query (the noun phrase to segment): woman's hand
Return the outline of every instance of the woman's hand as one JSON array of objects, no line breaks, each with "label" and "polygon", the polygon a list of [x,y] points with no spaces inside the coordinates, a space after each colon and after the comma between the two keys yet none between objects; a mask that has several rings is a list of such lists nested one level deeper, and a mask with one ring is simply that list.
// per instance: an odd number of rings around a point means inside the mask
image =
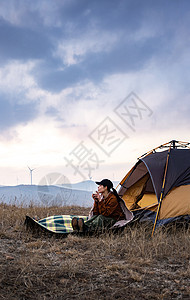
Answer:
[{"label": "woman's hand", "polygon": [[100,195],[96,190],[96,192],[92,194],[92,199],[93,197],[94,201],[98,202],[102,200],[101,199]]}]

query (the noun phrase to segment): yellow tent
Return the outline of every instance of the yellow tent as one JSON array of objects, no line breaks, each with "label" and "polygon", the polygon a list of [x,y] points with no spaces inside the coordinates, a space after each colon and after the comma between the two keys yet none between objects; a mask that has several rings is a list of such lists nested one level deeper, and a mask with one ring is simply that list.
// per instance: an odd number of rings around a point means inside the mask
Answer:
[{"label": "yellow tent", "polygon": [[119,194],[125,202],[128,208],[133,211],[134,215],[140,217],[141,221],[149,219],[154,223],[153,232],[156,226],[162,225],[181,218],[190,219],[190,143],[177,141],[173,140],[150,151],[139,158],[137,162],[122,180],[120,184]]}]

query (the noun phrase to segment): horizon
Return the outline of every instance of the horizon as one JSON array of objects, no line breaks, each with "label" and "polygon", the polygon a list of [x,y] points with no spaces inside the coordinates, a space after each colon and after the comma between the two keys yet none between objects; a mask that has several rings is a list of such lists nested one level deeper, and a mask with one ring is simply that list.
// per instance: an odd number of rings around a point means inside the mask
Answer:
[{"label": "horizon", "polygon": [[[32,184],[28,183],[24,184],[21,183],[17,185],[1,185],[0,183],[0,187],[9,187],[26,186],[32,187],[37,186],[55,186],[60,187],[62,186],[66,188],[72,185],[82,184],[89,183],[95,183],[95,181],[91,180],[85,180],[83,181],[66,183],[52,184],[49,183],[45,184]],[[113,183],[118,183],[122,180],[118,181],[120,180],[114,180]]]}]

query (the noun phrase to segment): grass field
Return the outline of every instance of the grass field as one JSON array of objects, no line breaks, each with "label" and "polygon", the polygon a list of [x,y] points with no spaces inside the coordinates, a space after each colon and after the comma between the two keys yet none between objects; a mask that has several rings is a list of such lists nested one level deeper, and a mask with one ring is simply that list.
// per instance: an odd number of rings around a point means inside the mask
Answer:
[{"label": "grass field", "polygon": [[126,227],[122,234],[105,234],[98,237],[83,237],[70,235],[66,238],[59,238],[36,234],[27,231],[24,225],[25,215],[42,218],[52,215],[69,214],[88,215],[89,209],[78,207],[57,207],[47,208],[33,207],[25,208],[0,204],[0,236],[1,240],[0,247],[0,299],[99,299],[189,299],[190,291],[190,230],[184,228],[168,230],[157,230],[153,238],[151,238],[151,228],[147,226]]}]

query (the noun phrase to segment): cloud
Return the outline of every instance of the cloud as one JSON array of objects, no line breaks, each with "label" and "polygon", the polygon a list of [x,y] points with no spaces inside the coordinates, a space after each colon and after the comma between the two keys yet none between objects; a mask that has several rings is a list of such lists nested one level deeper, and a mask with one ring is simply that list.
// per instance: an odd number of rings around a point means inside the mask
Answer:
[{"label": "cloud", "polygon": [[82,44],[81,42],[81,38],[79,37],[72,38],[68,39],[66,38],[62,40],[61,38],[59,42],[58,41],[57,50],[54,57],[60,57],[64,66],[68,66],[79,63],[83,61],[87,53],[109,53],[113,46],[118,43],[119,37],[117,33],[117,35],[113,33],[112,33],[111,37],[108,32],[103,32],[100,36],[96,29],[93,33],[93,31],[87,32],[83,35]]},{"label": "cloud", "polygon": [[10,101],[13,100],[9,98],[8,95],[1,94],[0,97],[0,126],[1,132],[2,134],[4,130],[9,129],[20,124],[26,125],[24,124],[26,124],[30,121],[36,118],[38,114],[37,104],[31,103],[24,104],[20,104],[15,101],[15,97],[14,96],[14,101]]},{"label": "cloud", "polygon": [[0,60],[3,65],[6,61],[13,60],[18,60],[18,59],[23,61],[31,59],[38,59],[47,57],[51,51],[52,46],[47,37],[44,33],[42,34],[39,30],[38,32],[34,30],[26,28],[22,28],[17,26],[14,26],[1,18],[0,21],[0,37],[1,41],[0,54]]},{"label": "cloud", "polygon": [[44,63],[37,66],[35,71],[39,85],[43,88],[55,92],[59,92],[63,89],[80,83],[84,83],[84,81],[91,81],[95,83],[99,83],[107,76],[116,73],[121,73],[129,72],[132,70],[140,70],[153,56],[157,54],[158,50],[158,42],[153,40],[154,39],[150,39],[145,42],[140,43],[134,42],[128,43],[128,41],[116,45],[109,51],[93,52],[90,51],[86,53],[80,58],[78,63],[72,64],[68,66],[63,66],[62,70],[55,64],[53,69],[46,68],[46,66]]},{"label": "cloud", "polygon": [[[19,125],[25,125],[29,122],[35,119],[39,115],[40,111],[40,92],[34,94],[34,90],[37,88],[34,80],[29,73],[33,66],[33,63],[20,63],[17,61],[11,61],[10,63],[0,69],[0,123],[1,135],[7,135],[8,139],[15,136],[16,130],[15,128]],[[10,133],[14,131],[14,136]]]},{"label": "cloud", "polygon": [[[64,1],[63,4],[57,2],[53,9],[53,16],[56,15],[63,30],[53,28],[52,32],[48,31],[54,46],[52,54],[39,63],[33,72],[40,87],[54,93],[57,93],[64,89],[78,85],[83,84],[88,81],[98,84],[104,80],[106,76],[119,73],[127,73],[142,70],[153,59],[157,59],[164,63],[172,57],[173,60],[179,54],[174,51],[176,45],[184,34],[185,28],[189,23],[186,12],[184,16],[185,27],[181,22],[181,17],[182,9],[174,1],[174,9],[170,10],[169,2],[166,1],[167,12],[163,13],[161,4],[150,5],[149,1],[142,4],[142,1],[119,1],[110,5],[107,0],[100,3],[85,1],[78,2],[74,1]],[[177,35],[176,28],[181,34]],[[172,21],[174,17],[176,24]],[[52,35],[56,32],[55,36]]]},{"label": "cloud", "polygon": [[[38,1],[2,0],[0,14],[0,36],[1,40],[0,55],[0,121],[1,135],[11,138],[17,134],[21,141],[18,155],[22,161],[24,156],[28,161],[28,156],[31,146],[35,144],[36,154],[34,160],[43,160],[45,150],[48,154],[48,158],[44,159],[44,164],[54,165],[56,158],[59,164],[63,156],[61,153],[58,159],[56,151],[65,151],[69,153],[81,140],[88,141],[88,135],[108,114],[115,123],[129,135],[132,144],[137,144],[138,155],[135,151],[135,157],[148,149],[173,138],[175,134],[186,140],[189,130],[189,65],[190,59],[189,49],[190,43],[189,30],[190,24],[189,1],[167,0],[154,1],[150,0],[121,0],[115,1],[79,0],[44,0]],[[151,118],[141,121],[135,133],[131,133],[117,117],[114,113],[114,109],[132,90],[154,111]],[[131,160],[130,152],[134,155],[133,148],[123,147],[118,154],[119,164],[126,155]],[[112,156],[109,162],[111,166],[118,155]],[[17,141],[11,141],[16,144],[13,150],[17,149]],[[143,143],[146,149],[141,149]],[[3,159],[5,164],[10,162]]]},{"label": "cloud", "polygon": [[[189,25],[188,11],[186,12],[188,1],[183,1],[183,5],[179,5],[178,1],[173,1],[171,10],[171,1],[163,1],[155,2],[149,1],[143,2],[139,0],[133,1],[115,1],[111,3],[107,0],[101,2],[84,0],[78,1],[66,1],[26,1],[24,5],[20,2],[10,1],[8,5],[6,0],[2,2],[0,28],[1,46],[0,55],[1,63],[5,63],[7,60],[14,59],[25,61],[30,60],[37,60],[38,63],[32,73],[41,88],[56,93],[64,89],[89,81],[98,84],[104,80],[106,76],[119,73],[128,73],[132,71],[139,71],[153,59],[169,58],[176,43]],[[180,21],[183,13],[183,23]],[[163,2],[165,9],[163,13]],[[16,4],[18,9],[14,10]]]},{"label": "cloud", "polygon": [[[31,61],[27,62],[11,61],[11,62],[0,68],[0,90],[4,92],[6,95],[7,91],[9,93],[17,94],[25,92],[26,93],[37,87],[35,80],[30,74],[31,71],[35,64]],[[21,97],[20,101],[24,101],[23,97],[22,99]]]}]

